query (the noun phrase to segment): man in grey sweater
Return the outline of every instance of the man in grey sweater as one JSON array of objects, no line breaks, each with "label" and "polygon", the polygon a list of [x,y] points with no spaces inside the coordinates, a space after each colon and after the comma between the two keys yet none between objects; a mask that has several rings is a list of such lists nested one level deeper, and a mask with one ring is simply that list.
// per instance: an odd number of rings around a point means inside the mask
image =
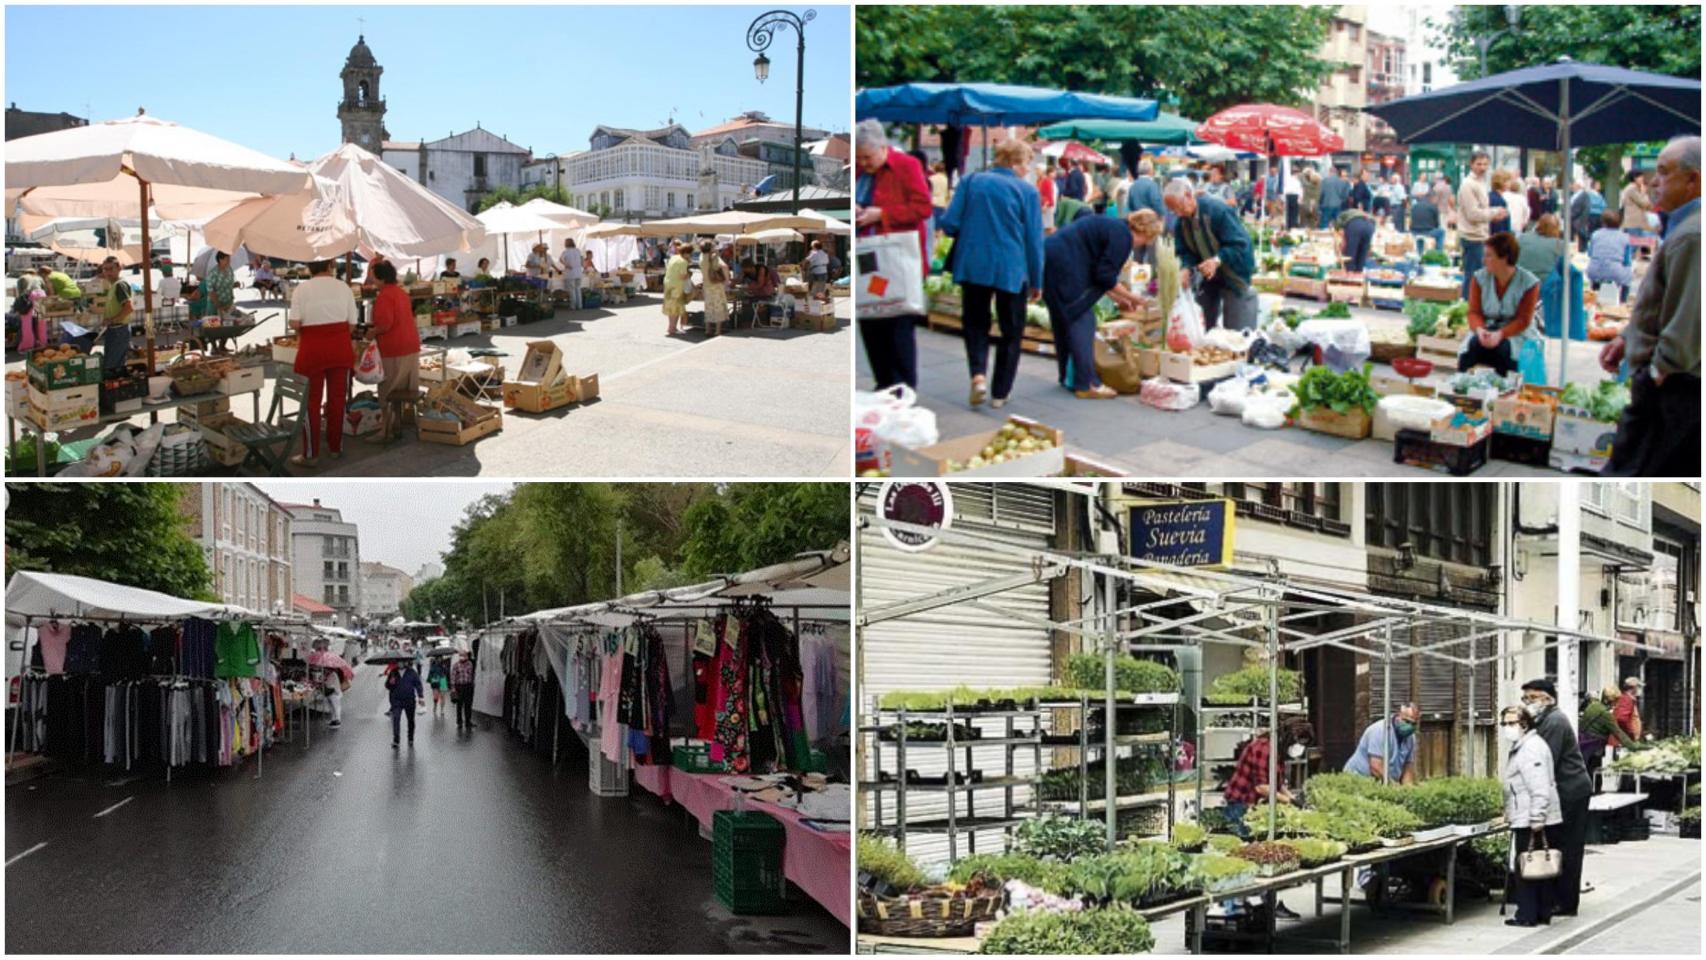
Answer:
[{"label": "man in grey sweater", "polygon": [[1554,776],[1563,816],[1558,847],[1563,857],[1561,873],[1557,881],[1557,901],[1552,916],[1573,916],[1577,913],[1581,892],[1581,879],[1589,805],[1592,789],[1574,727],[1558,706],[1556,688],[1551,680],[1543,678],[1526,682],[1521,689],[1523,707],[1535,721],[1536,732],[1552,751]]},{"label": "man in grey sweater", "polygon": [[1701,139],[1694,136],[1674,138],[1660,153],[1653,179],[1654,206],[1668,214],[1661,244],[1635,298],[1624,333],[1607,344],[1600,356],[1601,367],[1615,374],[1626,359],[1632,379],[1631,402],[1624,411],[1615,436],[1610,463],[1602,473],[1611,476],[1697,477],[1700,465],[1700,331],[1701,324],[1700,245]]}]

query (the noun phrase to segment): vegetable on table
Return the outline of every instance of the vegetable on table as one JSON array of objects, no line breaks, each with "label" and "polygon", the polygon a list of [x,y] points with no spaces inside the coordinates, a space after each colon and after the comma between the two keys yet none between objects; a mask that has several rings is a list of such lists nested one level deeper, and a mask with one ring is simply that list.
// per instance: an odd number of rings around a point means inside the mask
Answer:
[{"label": "vegetable on table", "polygon": [[1338,374],[1323,366],[1313,366],[1290,388],[1295,398],[1293,413],[1324,408],[1331,409],[1334,413],[1345,414],[1358,407],[1371,416],[1381,399],[1369,381],[1368,373],[1372,365],[1365,363],[1360,369]]}]

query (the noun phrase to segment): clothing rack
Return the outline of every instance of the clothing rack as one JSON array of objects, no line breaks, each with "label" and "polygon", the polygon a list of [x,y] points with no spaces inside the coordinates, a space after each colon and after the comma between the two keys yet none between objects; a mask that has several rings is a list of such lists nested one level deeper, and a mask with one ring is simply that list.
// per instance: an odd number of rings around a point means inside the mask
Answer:
[{"label": "clothing rack", "polygon": [[[141,627],[146,625],[163,626],[179,624],[188,619],[200,619],[216,623],[245,623],[257,629],[289,629],[301,625],[294,622],[279,622],[240,616],[232,614],[210,616],[188,615],[162,618],[152,617],[89,615],[51,611],[47,616],[22,614],[25,641],[22,659],[24,675],[30,672],[32,652],[36,643],[30,632],[32,623],[65,621],[83,623],[125,625]],[[260,779],[264,772],[264,755],[266,751],[266,736],[261,736],[256,754],[257,767],[254,779]],[[6,766],[9,771],[15,758],[20,724],[15,724],[9,742]],[[168,679],[174,682],[203,680],[208,678],[194,678],[175,673],[171,675],[153,675],[153,679]],[[166,782],[170,784],[172,777],[172,765],[166,764]],[[174,667],[181,667],[181,660],[174,654]],[[264,648],[261,655],[265,661]]]}]

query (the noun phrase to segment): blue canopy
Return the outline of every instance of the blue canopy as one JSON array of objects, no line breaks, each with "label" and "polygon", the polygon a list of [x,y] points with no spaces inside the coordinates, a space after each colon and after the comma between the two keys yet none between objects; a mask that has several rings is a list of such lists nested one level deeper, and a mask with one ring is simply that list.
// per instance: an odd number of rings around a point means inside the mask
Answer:
[{"label": "blue canopy", "polygon": [[1401,142],[1482,143],[1554,151],[1578,147],[1655,140],[1700,132],[1701,81],[1574,61],[1566,57],[1555,63],[1511,71],[1363,108],[1392,126]]},{"label": "blue canopy", "polygon": [[856,119],[872,118],[887,122],[979,126],[999,126],[1017,124],[1041,124],[1070,119],[1106,119],[1144,121],[1155,120],[1160,109],[1156,100],[1087,93],[1076,93],[1032,87],[987,83],[915,83],[859,91],[856,100]]}]

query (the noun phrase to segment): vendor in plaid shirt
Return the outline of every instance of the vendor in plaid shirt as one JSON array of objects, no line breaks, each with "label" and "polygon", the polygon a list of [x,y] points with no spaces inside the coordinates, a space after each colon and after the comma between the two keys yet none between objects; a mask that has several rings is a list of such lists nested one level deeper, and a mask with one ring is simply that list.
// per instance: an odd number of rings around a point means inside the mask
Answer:
[{"label": "vendor in plaid shirt", "polygon": [[[1246,811],[1251,807],[1266,800],[1269,793],[1269,759],[1272,746],[1268,733],[1264,731],[1248,742],[1239,755],[1235,770],[1224,786],[1225,816],[1232,830],[1240,836],[1249,839],[1249,829],[1243,822]],[[1279,732],[1282,757],[1300,757],[1314,738],[1312,725],[1307,720],[1293,719],[1281,724]],[[1280,780],[1277,796],[1279,802],[1291,804],[1294,800],[1284,783],[1283,758],[1279,766]]]}]

